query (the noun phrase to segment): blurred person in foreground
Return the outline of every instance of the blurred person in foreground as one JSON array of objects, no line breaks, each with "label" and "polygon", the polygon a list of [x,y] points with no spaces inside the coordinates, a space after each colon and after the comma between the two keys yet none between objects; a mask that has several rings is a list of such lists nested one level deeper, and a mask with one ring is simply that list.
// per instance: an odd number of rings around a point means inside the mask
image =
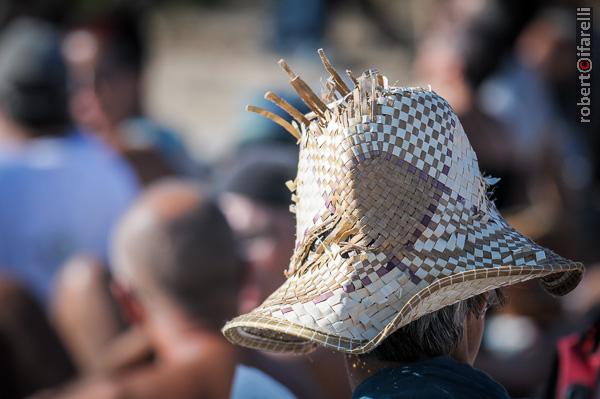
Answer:
[{"label": "blurred person in foreground", "polygon": [[481,175],[477,159],[458,118],[446,100],[431,90],[415,87],[389,87],[387,78],[372,69],[353,79],[354,85],[348,88],[320,50],[321,58],[330,75],[323,98],[338,99],[328,105],[318,98],[286,64],[281,62],[297,91],[315,113],[308,116],[282,105],[297,122],[296,127],[257,109],[299,139],[300,155],[297,178],[291,183],[297,222],[296,246],[287,271],[287,280],[257,308],[228,322],[222,332],[233,343],[252,348],[286,353],[305,354],[321,346],[345,353],[354,398],[509,398],[503,386],[472,366],[480,346],[486,309],[497,302],[499,288],[538,278],[545,290],[554,295],[564,295],[578,285],[584,270],[583,264],[563,258],[516,232],[501,216],[487,193],[493,182]]},{"label": "blurred person in foreground", "polygon": [[128,345],[132,347],[132,352],[138,352],[138,345],[131,345],[132,340],[138,343],[137,330],[127,334],[128,323],[124,318],[114,297],[111,292],[111,274],[106,262],[96,257],[81,253],[70,258],[61,267],[55,279],[54,294],[48,308],[48,312],[57,331],[61,337],[75,363],[80,374],[86,374],[102,373],[112,366],[104,358],[103,354],[114,352],[110,349],[114,346]]},{"label": "blurred person in foreground", "polygon": [[[279,286],[285,281],[284,271],[293,251],[294,241],[294,218],[289,208],[291,194],[285,183],[295,178],[298,153],[297,148],[290,148],[290,144],[275,144],[270,140],[262,143],[256,142],[250,146],[244,146],[235,154],[235,162],[229,168],[221,183],[220,206],[241,243],[242,254],[247,264],[247,270],[240,293],[239,312],[244,313],[250,311],[261,303]],[[343,360],[341,356],[326,350],[320,350],[311,355],[310,359],[285,356],[272,357],[274,364],[287,364],[295,370],[291,376],[296,380],[314,388],[310,393],[310,397],[348,397],[350,393],[348,383],[343,379],[344,371]],[[260,364],[264,357],[256,358],[251,351],[244,351],[247,361],[275,376],[274,371]],[[317,384],[306,384],[307,378],[310,383],[316,380]]]},{"label": "blurred person in foreground", "polygon": [[43,309],[35,297],[22,284],[10,277],[0,274],[0,391],[2,399],[21,399],[30,395],[41,389],[47,389],[64,384],[75,375],[75,369],[68,354],[51,325]]},{"label": "blurred person in foreground", "polygon": [[133,167],[143,184],[147,184],[166,176],[192,176],[207,178],[207,166],[194,161],[177,133],[154,120],[146,114],[144,107],[144,74],[148,56],[146,39],[142,27],[142,11],[122,7],[73,30],[66,36],[63,47],[68,60],[75,89],[71,98],[71,111],[77,123],[92,131],[120,152]]},{"label": "blurred person in foreground", "polygon": [[[260,371],[240,364],[237,349],[226,341],[218,331],[224,321],[237,313],[237,294],[242,272],[233,235],[224,217],[214,201],[194,183],[173,180],[153,184],[127,213],[116,230],[112,250],[112,264],[115,280],[114,291],[124,312],[141,333],[140,340],[146,339],[153,360],[145,360],[136,354],[129,359],[119,353],[106,354],[107,358],[119,359],[120,364],[113,362],[113,371],[83,380],[61,391],[48,393],[48,397],[71,398],[233,398],[255,397],[292,398],[290,391]],[[128,351],[128,346],[114,349]]]},{"label": "blurred person in foreground", "polygon": [[53,280],[60,265],[72,255],[83,252],[103,259],[106,255],[108,234],[114,223],[136,195],[138,187],[136,179],[126,164],[98,140],[72,128],[68,113],[67,72],[60,51],[60,38],[58,32],[45,23],[30,19],[16,20],[3,31],[0,39],[0,268],[24,281],[45,304],[52,291]]}]

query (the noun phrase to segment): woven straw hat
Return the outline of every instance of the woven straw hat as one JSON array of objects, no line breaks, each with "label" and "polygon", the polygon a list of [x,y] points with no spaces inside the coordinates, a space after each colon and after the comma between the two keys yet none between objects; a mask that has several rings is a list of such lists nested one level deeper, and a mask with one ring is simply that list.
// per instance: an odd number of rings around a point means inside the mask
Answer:
[{"label": "woven straw hat", "polygon": [[388,86],[386,78],[372,69],[356,79],[347,71],[354,88],[348,87],[319,49],[323,62],[330,75],[323,98],[317,97],[283,60],[279,62],[290,76],[292,85],[313,112],[303,115],[269,91],[266,97],[279,105],[295,119],[291,124],[268,111],[249,106],[249,110],[265,115],[281,125],[298,138],[300,153],[297,178],[289,185],[297,219],[296,246],[287,274],[288,280],[258,308],[227,323],[222,332],[231,342],[248,347],[280,352],[307,353],[319,345],[343,352],[356,354],[368,352],[396,330],[426,314],[489,290],[536,278],[551,295],[564,295],[581,281],[583,264],[565,259],[518,233],[504,220],[488,197],[489,180],[481,176],[475,154],[456,115],[446,101],[430,89]]}]

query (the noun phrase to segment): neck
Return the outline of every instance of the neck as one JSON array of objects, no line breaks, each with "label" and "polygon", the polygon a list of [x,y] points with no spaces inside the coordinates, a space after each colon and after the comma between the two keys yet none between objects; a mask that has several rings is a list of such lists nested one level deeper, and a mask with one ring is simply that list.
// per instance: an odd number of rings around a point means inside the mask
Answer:
[{"label": "neck", "polygon": [[19,126],[6,116],[0,112],[0,145],[17,145],[25,142],[30,136],[27,130]]},{"label": "neck", "polygon": [[0,145],[18,146],[23,144],[38,137],[53,137],[58,136],[68,128],[66,126],[60,127],[59,126],[53,127],[48,127],[43,129],[33,130],[18,123],[0,111]]},{"label": "neck", "polygon": [[158,356],[163,361],[168,362],[177,361],[195,358],[209,347],[221,347],[224,349],[231,347],[218,331],[210,328],[199,323],[189,321],[186,317],[178,314],[162,314],[158,312],[148,322],[149,335]]},{"label": "neck", "polygon": [[345,358],[346,369],[351,388],[354,392],[357,386],[381,369],[400,366],[400,364],[395,362],[382,361],[375,359],[371,359],[353,355],[346,355]]},{"label": "neck", "polygon": [[[357,386],[380,370],[386,368],[393,368],[400,367],[408,363],[393,362],[367,358],[353,355],[346,355],[345,360],[346,368],[351,388],[354,392]],[[461,363],[470,363],[464,360],[466,356],[462,354],[460,350],[458,350],[448,356]],[[428,359],[424,357],[416,361],[424,361]]]}]

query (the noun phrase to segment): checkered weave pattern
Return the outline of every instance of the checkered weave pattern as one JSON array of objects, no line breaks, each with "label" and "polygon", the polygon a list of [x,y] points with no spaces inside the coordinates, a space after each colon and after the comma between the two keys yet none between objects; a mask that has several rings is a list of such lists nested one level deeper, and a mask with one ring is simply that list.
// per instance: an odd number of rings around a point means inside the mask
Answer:
[{"label": "checkered weave pattern", "polygon": [[325,93],[324,98],[335,99],[325,109],[306,115],[306,123],[297,123],[300,151],[297,179],[290,184],[297,219],[296,248],[289,267],[287,281],[258,308],[227,323],[223,331],[228,340],[243,346],[281,352],[306,353],[319,345],[347,353],[366,353],[397,329],[429,313],[489,290],[537,278],[550,294],[562,295],[573,289],[582,277],[582,264],[564,259],[520,234],[508,225],[487,195],[489,185],[480,173],[476,156],[456,115],[448,103],[433,91],[420,88],[389,87],[385,78],[375,71],[368,71],[357,79],[352,90]]}]

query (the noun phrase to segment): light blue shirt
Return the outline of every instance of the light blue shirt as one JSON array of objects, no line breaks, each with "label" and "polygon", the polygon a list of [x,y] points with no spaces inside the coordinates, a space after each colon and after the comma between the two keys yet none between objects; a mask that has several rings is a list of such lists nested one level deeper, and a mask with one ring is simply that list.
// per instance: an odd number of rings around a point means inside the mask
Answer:
[{"label": "light blue shirt", "polygon": [[231,391],[230,399],[295,399],[296,397],[286,387],[258,369],[246,366],[237,364]]},{"label": "light blue shirt", "polygon": [[44,303],[52,291],[54,278],[60,266],[71,256],[78,253],[86,253],[106,259],[108,236],[115,223],[137,194],[138,190],[137,180],[127,164],[98,140],[93,137],[78,133],[72,133],[65,137],[34,139],[18,148],[0,148],[0,272],[8,271],[27,284]]}]

